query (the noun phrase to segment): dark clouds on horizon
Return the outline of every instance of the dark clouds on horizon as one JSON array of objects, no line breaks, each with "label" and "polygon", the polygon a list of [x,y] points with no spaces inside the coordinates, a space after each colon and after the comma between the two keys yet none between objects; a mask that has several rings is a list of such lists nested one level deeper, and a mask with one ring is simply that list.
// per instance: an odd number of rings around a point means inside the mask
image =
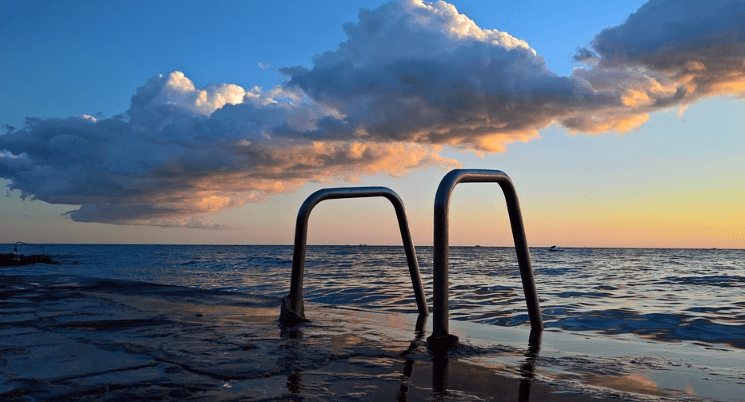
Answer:
[{"label": "dark clouds on horizon", "polygon": [[356,180],[360,175],[382,172],[401,176],[411,169],[457,166],[457,161],[440,156],[443,145],[479,152],[500,152],[508,142],[537,139],[539,130],[555,123],[579,133],[623,132],[643,124],[651,111],[684,106],[708,95],[745,95],[745,0],[693,1],[649,1],[621,25],[601,31],[586,49],[579,49],[575,58],[586,65],[565,77],[549,71],[543,60],[527,43],[502,32],[480,28],[446,2],[430,4],[407,0],[360,12],[360,22],[343,25],[348,39],[336,49],[315,57],[312,68],[286,67],[279,70],[288,77],[282,85],[266,90],[226,84],[198,88],[180,71],[154,77],[136,91],[126,114],[100,120],[87,116],[58,119],[28,119],[23,129],[10,128],[0,138],[0,177],[10,180],[9,189],[51,204],[82,205],[68,214],[74,221],[215,228],[203,215],[266,198],[270,194],[294,191],[307,181]]}]

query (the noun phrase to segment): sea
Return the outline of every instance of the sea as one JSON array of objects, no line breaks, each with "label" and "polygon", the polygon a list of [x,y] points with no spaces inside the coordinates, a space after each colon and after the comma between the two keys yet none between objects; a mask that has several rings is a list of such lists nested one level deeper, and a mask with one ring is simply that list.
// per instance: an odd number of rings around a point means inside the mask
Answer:
[{"label": "sea", "polygon": [[[666,351],[681,343],[697,348],[699,354],[714,353],[745,356],[745,250],[727,249],[565,248],[559,251],[537,247],[529,249],[546,332],[598,339],[636,339],[648,350]],[[27,255],[44,252],[61,263],[57,265],[38,264],[22,267],[23,275],[65,275],[151,283],[279,298],[289,293],[293,246],[255,245],[19,245]],[[404,251],[401,246],[308,246],[305,266],[304,295],[307,312],[318,305],[390,314],[416,314],[417,310]],[[450,319],[484,328],[512,327],[530,329],[514,247],[450,247]],[[745,400],[745,361],[722,368],[715,362],[698,361],[699,369],[705,373],[724,373],[721,385],[727,389],[722,400],[738,400],[737,393]],[[423,246],[416,249],[428,305],[432,307],[432,248]],[[2,246],[10,252],[12,244]]]}]

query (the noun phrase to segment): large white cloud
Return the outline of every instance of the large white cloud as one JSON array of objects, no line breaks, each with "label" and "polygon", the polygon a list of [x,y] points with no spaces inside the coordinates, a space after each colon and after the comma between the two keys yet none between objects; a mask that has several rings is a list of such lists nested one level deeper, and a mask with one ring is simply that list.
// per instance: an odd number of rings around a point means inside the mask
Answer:
[{"label": "large white cloud", "polygon": [[268,90],[225,84],[198,88],[180,71],[154,77],[136,91],[127,113],[100,121],[88,116],[59,119],[28,119],[24,127],[0,135],[0,177],[10,181],[9,188],[20,190],[22,195],[55,204],[81,205],[67,214],[74,220],[126,224],[220,228],[201,217],[219,210],[266,198],[270,194],[292,191],[310,180],[356,180],[359,175],[382,172],[400,176],[411,169],[458,165],[437,152],[445,145],[482,152],[503,151],[505,143],[535,139],[538,130],[555,122],[578,132],[626,131],[644,123],[652,110],[685,105],[707,95],[745,93],[745,0],[726,0],[687,2],[651,0],[620,25],[603,30],[592,40],[590,49],[579,49],[576,59],[586,64],[567,77],[554,74],[527,43],[504,32],[481,28],[449,4],[404,0],[361,12],[359,22],[343,26],[348,38],[336,49],[315,57],[311,68],[287,67],[279,70],[288,77],[284,84]]}]

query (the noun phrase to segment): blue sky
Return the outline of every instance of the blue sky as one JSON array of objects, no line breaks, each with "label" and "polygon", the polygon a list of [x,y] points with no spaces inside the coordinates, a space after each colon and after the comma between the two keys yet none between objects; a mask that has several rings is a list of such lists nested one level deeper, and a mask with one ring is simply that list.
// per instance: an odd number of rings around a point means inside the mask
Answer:
[{"label": "blue sky", "polygon": [[[311,192],[326,186],[385,185],[400,193],[409,211],[415,244],[430,244],[433,194],[441,177],[453,166],[503,169],[517,184],[531,245],[686,247],[745,247],[745,178],[742,87],[744,35],[734,12],[733,22],[716,16],[742,1],[696,2],[666,11],[681,28],[660,32],[649,12],[596,40],[592,42],[603,29],[621,25],[646,2],[452,1],[452,5],[480,29],[495,29],[527,43],[492,57],[492,61],[520,51],[529,63],[546,62],[528,77],[549,80],[528,91],[533,96],[544,87],[570,85],[577,76],[594,85],[592,94],[625,91],[613,106],[599,107],[610,95],[574,110],[554,114],[532,111],[511,124],[516,126],[503,140],[479,140],[454,132],[442,140],[418,135],[428,120],[423,116],[406,134],[389,133],[384,119],[366,149],[380,158],[339,170],[319,170],[271,182],[244,165],[226,175],[215,174],[227,164],[208,165],[221,157],[218,145],[193,154],[177,151],[178,163],[167,153],[185,143],[177,129],[139,133],[165,147],[145,149],[126,142],[126,135],[107,144],[112,157],[102,162],[106,172],[123,167],[116,177],[167,180],[149,173],[180,163],[231,189],[230,193],[204,188],[207,179],[176,188],[171,179],[160,193],[150,188],[132,211],[130,193],[107,191],[106,179],[70,184],[75,190],[57,190],[49,183],[22,179],[32,171],[15,165],[0,171],[11,192],[0,200],[3,225],[0,242],[223,243],[291,243],[296,209]],[[154,89],[181,71],[197,91],[209,87],[222,96],[232,88],[214,86],[231,83],[249,92],[256,86],[266,93],[291,81],[307,95],[308,113],[329,113],[330,108],[365,122],[364,96],[355,91],[354,105],[344,106],[347,81],[321,69],[318,60],[339,61],[338,45],[349,40],[343,28],[345,23],[359,24],[361,7],[377,15],[384,1],[305,2],[52,2],[4,2],[0,15],[0,123],[16,128],[16,135],[53,137],[57,129],[68,141],[79,130],[93,130],[74,121],[50,121],[89,114],[99,126],[116,123],[114,116],[132,111],[131,98],[157,74],[163,76]],[[397,244],[395,220],[382,200],[320,205],[311,226],[310,243],[340,243]],[[511,245],[504,209],[495,190],[485,185],[470,185],[454,192],[452,244]],[[673,68],[686,68],[701,77],[686,98],[663,107],[643,105],[659,93],[631,71],[641,64],[655,67],[643,76],[663,76],[680,89],[689,78],[669,75]],[[61,150],[59,160],[40,163],[27,148],[36,171],[46,166],[66,180],[75,175],[64,158],[74,156],[75,143],[56,141],[48,149]],[[229,105],[216,111],[189,109],[193,119],[238,121],[249,112]],[[427,62],[427,54],[416,53],[427,42],[399,41],[413,46],[389,64],[399,66],[406,60]],[[320,143],[347,147],[359,125],[341,133],[324,132]],[[677,49],[688,58],[676,67],[675,58],[653,59],[654,48]],[[439,65],[464,61],[475,53],[452,52],[434,59]],[[7,129],[3,160],[16,162],[25,149],[12,147]],[[733,73],[732,80],[711,84],[706,73],[716,68]],[[49,133],[23,126],[25,117],[36,117],[49,124]],[[597,59],[572,60],[580,48],[594,49]],[[367,44],[397,45],[367,37],[355,42],[363,53]],[[400,153],[418,153],[416,165],[403,165]],[[89,204],[86,214],[60,215],[78,208],[84,201]],[[724,36],[725,50],[703,39]],[[287,137],[296,147],[307,127]],[[605,66],[572,72],[599,59]],[[505,72],[486,70],[486,75],[468,79],[489,79]],[[185,196],[185,188],[203,188],[199,196]],[[623,50],[628,57],[620,61],[615,53],[602,49]],[[511,119],[497,109],[490,120]],[[323,87],[322,77],[330,77],[332,88]],[[188,102],[192,98],[169,98],[168,102]],[[723,56],[716,58],[707,49],[719,49]],[[551,107],[562,109],[561,101],[550,100]],[[365,71],[380,71],[372,61]],[[621,109],[621,99],[634,113]],[[280,70],[297,65],[305,70]]]},{"label": "blue sky", "polygon": [[[313,56],[335,48],[346,39],[341,25],[356,21],[360,8],[373,9],[385,3],[381,1],[297,1],[253,2],[249,1],[193,2],[171,1],[91,2],[6,1],[2,15],[2,52],[4,59],[1,72],[7,98],[2,113],[2,124],[22,125],[25,116],[54,117],[101,113],[108,116],[126,111],[133,91],[153,75],[182,70],[198,87],[219,83],[233,83],[246,87],[270,87],[281,83],[284,77],[272,69],[261,70],[259,63],[275,66],[310,65]],[[558,74],[569,74],[577,64],[571,62],[575,49],[586,44],[603,28],[620,23],[645,1],[621,1],[612,3],[581,1],[554,2],[456,1],[451,3],[482,27],[504,31],[527,41],[544,57],[550,69]]]}]

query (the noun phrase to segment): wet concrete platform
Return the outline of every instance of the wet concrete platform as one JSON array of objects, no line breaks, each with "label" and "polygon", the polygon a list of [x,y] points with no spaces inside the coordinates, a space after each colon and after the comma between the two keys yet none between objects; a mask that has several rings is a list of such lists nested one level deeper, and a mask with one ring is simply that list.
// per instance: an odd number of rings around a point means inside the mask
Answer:
[{"label": "wet concrete platform", "polygon": [[432,400],[559,401],[661,398],[679,399],[680,394],[650,393],[631,376],[624,377],[632,394],[607,389],[561,387],[534,377],[536,360],[527,347],[498,344],[465,345],[448,356],[431,356],[424,343],[425,331],[416,331],[416,316],[377,313],[310,305],[307,310],[310,321],[290,328],[278,322],[279,299],[221,291],[60,275],[46,276],[0,275],[0,399],[6,401],[59,400],[133,401],[148,400],[225,401],[242,400]]}]

